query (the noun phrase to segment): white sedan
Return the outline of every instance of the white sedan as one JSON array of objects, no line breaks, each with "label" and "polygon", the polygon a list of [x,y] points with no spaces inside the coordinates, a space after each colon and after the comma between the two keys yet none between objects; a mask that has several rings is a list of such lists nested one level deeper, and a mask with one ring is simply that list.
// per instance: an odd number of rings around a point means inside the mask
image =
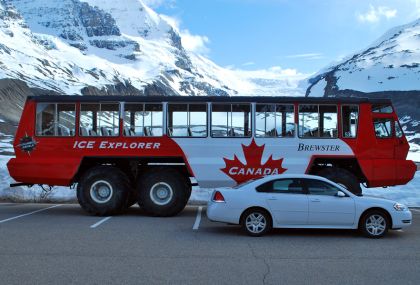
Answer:
[{"label": "white sedan", "polygon": [[362,196],[356,196],[341,186],[327,179],[318,176],[304,175],[273,175],[256,180],[252,180],[232,188],[220,188],[214,191],[208,204],[207,215],[210,220],[232,224],[240,224],[247,233],[252,236],[261,236],[273,228],[318,228],[341,229],[360,229],[366,236],[376,238],[384,236],[389,229],[399,229],[412,225],[412,215],[409,209],[402,204],[393,201],[377,198]]}]

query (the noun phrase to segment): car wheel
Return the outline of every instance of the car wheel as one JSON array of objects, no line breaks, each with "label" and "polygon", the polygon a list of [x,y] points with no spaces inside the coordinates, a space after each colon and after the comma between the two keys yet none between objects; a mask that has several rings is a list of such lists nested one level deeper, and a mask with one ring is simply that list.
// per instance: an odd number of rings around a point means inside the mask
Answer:
[{"label": "car wheel", "polygon": [[325,168],[321,170],[317,173],[317,175],[328,179],[340,185],[349,191],[356,195],[360,195],[362,194],[362,190],[360,186],[360,184],[356,176],[350,172],[344,169],[332,167],[328,167],[330,168]]},{"label": "car wheel", "polygon": [[128,177],[123,172],[117,168],[108,166],[98,166],[87,171],[83,176],[77,186],[77,199],[82,208],[90,214],[103,216],[117,214],[123,209],[126,204],[128,192],[130,191],[130,185]]},{"label": "car wheel", "polygon": [[272,220],[270,215],[267,211],[260,209],[250,209],[244,213],[242,220],[242,228],[248,235],[253,236],[261,236],[265,234],[271,230],[272,224]]},{"label": "car wheel", "polygon": [[165,217],[176,215],[184,209],[188,201],[188,198],[190,194],[191,188],[184,176],[179,172],[173,169],[163,168],[149,170],[139,178],[138,186],[138,202],[140,207],[149,215]]},{"label": "car wheel", "polygon": [[373,238],[380,238],[384,236],[387,232],[389,228],[389,221],[387,216],[384,212],[380,211],[370,211],[363,216],[360,222],[359,228],[366,237]]}]

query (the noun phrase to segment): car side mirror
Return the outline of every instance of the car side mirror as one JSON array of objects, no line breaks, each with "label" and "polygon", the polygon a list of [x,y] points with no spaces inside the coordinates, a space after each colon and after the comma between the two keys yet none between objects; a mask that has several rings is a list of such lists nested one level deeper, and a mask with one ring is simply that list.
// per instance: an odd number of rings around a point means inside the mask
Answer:
[{"label": "car side mirror", "polygon": [[339,197],[340,198],[346,197],[347,196],[344,192],[340,191],[338,191],[335,196]]}]

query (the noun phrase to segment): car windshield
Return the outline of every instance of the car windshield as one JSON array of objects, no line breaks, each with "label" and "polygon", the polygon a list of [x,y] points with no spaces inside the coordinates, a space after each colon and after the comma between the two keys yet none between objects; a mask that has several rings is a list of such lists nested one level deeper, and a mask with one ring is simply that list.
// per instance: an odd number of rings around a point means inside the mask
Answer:
[{"label": "car windshield", "polygon": [[248,180],[236,185],[237,186],[232,187],[233,189],[237,189],[249,184],[252,182],[253,182],[259,179],[264,178],[262,177],[256,177],[258,178],[253,178],[249,180]]}]

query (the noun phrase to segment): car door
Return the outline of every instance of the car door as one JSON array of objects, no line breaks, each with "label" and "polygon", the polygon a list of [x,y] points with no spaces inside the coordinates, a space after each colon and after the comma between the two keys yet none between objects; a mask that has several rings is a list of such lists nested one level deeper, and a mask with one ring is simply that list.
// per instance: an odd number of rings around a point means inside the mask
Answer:
[{"label": "car door", "polygon": [[306,179],[304,180],[308,193],[308,200],[309,204],[308,211],[308,225],[323,226],[349,226],[353,225],[355,217],[355,203],[353,198],[347,195],[340,196],[336,194],[341,190],[335,186],[326,182],[314,179]]},{"label": "car door", "polygon": [[273,215],[274,223],[280,226],[291,225],[306,225],[308,216],[308,199],[304,192],[304,188],[301,179],[278,179],[266,183],[257,188],[257,191],[263,192],[266,197],[266,200]]}]

